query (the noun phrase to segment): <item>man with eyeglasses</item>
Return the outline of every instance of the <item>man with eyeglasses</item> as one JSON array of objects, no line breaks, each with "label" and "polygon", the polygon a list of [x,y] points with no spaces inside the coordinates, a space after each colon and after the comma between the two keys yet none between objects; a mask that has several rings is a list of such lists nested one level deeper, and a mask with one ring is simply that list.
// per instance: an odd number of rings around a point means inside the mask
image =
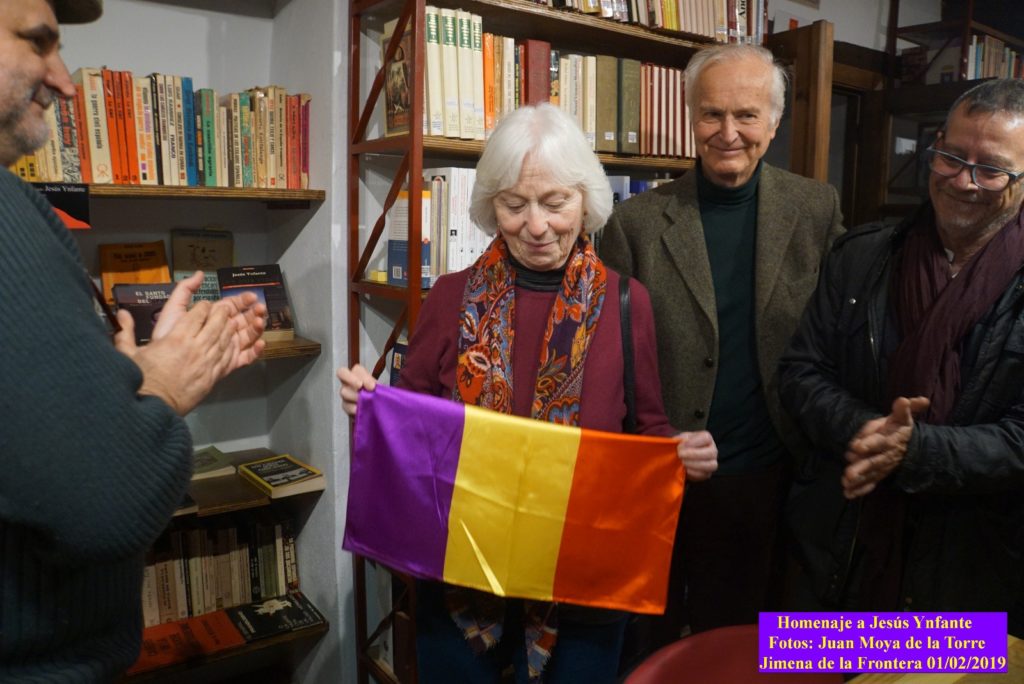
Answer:
[{"label": "man with eyeglasses", "polygon": [[182,500],[192,470],[192,443],[183,417],[228,373],[258,357],[265,308],[253,296],[201,303],[186,312],[186,304],[202,281],[199,273],[179,286],[166,305],[148,346],[135,348],[131,315],[119,311],[120,330],[112,341],[94,308],[92,287],[73,238],[40,194],[5,168],[42,145],[49,134],[44,114],[57,98],[76,93],[60,54],[59,23],[85,23],[101,16],[101,0],[0,0],[0,321],[0,522],[0,682],[112,682],[138,657],[141,641],[141,587],[144,555]]},{"label": "man with eyeglasses", "polygon": [[983,82],[956,100],[928,155],[930,201],[900,226],[866,225],[838,240],[796,334],[779,365],[782,402],[817,447],[791,503],[808,593],[793,607],[931,611],[1006,611],[1011,633],[1024,637],[1024,269],[1024,183],[1024,81],[1015,78]]}]

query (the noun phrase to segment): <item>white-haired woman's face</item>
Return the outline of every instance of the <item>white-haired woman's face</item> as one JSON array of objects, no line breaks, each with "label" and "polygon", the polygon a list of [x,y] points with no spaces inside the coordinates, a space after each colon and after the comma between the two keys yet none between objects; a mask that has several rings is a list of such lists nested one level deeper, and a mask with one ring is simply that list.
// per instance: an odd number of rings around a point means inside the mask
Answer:
[{"label": "white-haired woman's face", "polygon": [[582,229],[583,221],[583,196],[579,189],[562,185],[556,181],[548,171],[534,164],[528,156],[524,161],[517,184],[499,193],[493,200],[498,229],[504,238],[513,257],[526,267],[538,271],[555,270],[564,265]]}]

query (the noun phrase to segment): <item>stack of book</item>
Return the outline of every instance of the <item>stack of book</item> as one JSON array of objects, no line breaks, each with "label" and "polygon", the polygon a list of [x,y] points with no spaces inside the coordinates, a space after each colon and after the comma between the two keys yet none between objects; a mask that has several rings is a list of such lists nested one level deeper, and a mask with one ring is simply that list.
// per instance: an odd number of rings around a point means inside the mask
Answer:
[{"label": "stack of book", "polygon": [[[549,42],[537,39],[518,40],[484,31],[482,18],[466,11],[426,6],[424,114],[422,124],[424,135],[484,140],[502,117],[523,105],[550,101],[574,117],[597,152],[672,157],[694,157],[694,147],[685,119],[682,70],[605,55],[581,54],[554,48]],[[734,28],[762,15],[749,3],[730,3],[742,8],[729,10],[724,0],[691,0],[683,15],[666,10],[671,21],[656,20],[650,25],[680,30],[725,42],[748,41],[748,33]],[[397,22],[386,23],[380,45],[384,57],[385,135],[409,133],[411,80],[408,56],[412,51],[408,28],[388,55]],[[690,24],[678,25],[680,16],[690,17]],[[655,4],[660,8],[684,2]]]},{"label": "stack of book", "polygon": [[15,162],[12,170],[27,181],[49,182],[297,189],[308,188],[310,95],[289,93],[280,86],[254,87],[244,91],[222,95],[207,87],[194,90],[191,77],[156,73],[143,77],[106,68],[79,68],[73,75],[77,95],[72,99],[61,98],[45,113],[52,133],[44,148]]},{"label": "stack of book", "polygon": [[148,627],[144,631],[139,658],[126,674],[132,675],[238,648],[252,642],[326,624],[324,617],[301,592],[295,591],[225,610],[217,610],[198,616]]}]

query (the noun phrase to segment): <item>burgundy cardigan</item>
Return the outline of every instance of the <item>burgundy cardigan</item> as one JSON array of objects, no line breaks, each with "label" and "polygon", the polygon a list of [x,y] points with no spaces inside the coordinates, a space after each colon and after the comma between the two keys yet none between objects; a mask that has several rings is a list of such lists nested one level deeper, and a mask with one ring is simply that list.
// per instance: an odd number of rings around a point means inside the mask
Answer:
[{"label": "burgundy cardigan", "polygon": [[[460,310],[469,269],[438,278],[424,302],[399,381],[400,387],[436,396],[451,398],[457,364],[457,338]],[[609,269],[606,296],[584,367],[580,427],[621,433],[626,412],[623,383],[623,359],[620,328],[619,275]],[[633,278],[630,286],[636,385],[637,433],[646,435],[671,436],[679,432],[670,426],[663,407],[658,369],[653,314],[648,293],[644,286]],[[516,286],[515,341],[513,352],[513,411],[515,415],[529,417],[538,369],[544,328],[557,293],[529,290]]]}]

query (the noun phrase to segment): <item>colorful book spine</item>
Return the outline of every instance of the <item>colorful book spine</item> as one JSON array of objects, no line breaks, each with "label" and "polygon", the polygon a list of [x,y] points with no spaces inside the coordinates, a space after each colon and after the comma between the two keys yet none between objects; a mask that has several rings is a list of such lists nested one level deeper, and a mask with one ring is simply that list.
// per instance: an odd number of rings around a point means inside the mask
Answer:
[{"label": "colorful book spine", "polygon": [[181,99],[183,114],[184,138],[184,154],[186,169],[186,181],[189,186],[199,186],[196,135],[196,121],[194,107],[194,95],[192,78],[186,76],[181,78]]}]

